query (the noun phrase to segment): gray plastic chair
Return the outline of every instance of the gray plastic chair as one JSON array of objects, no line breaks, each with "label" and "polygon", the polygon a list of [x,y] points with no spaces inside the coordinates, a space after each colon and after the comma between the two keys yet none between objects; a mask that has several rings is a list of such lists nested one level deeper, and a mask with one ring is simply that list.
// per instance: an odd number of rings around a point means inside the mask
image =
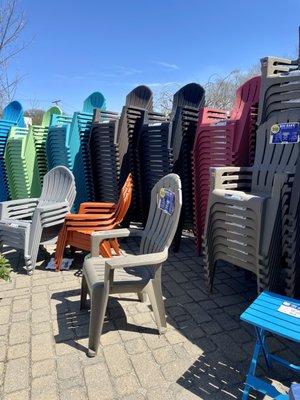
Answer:
[{"label": "gray plastic chair", "polygon": [[56,238],[62,226],[66,215],[70,210],[73,204],[76,194],[75,182],[74,177],[70,170],[63,166],[58,166],[49,171],[44,177],[42,192],[40,198],[23,199],[7,201],[0,203],[0,242],[1,246],[5,244],[15,248],[24,250],[25,268],[30,275],[35,268],[39,247],[39,245],[53,243]]},{"label": "gray plastic chair", "polygon": [[[162,178],[154,187],[151,194],[151,203],[147,222],[144,230],[120,229],[92,233],[91,245],[92,249],[91,257],[84,260],[81,296],[81,308],[85,307],[88,292],[91,299],[91,306],[89,336],[89,346],[88,355],[92,358],[97,352],[109,295],[115,293],[138,293],[139,299],[143,300],[147,293],[152,306],[160,334],[166,330],[166,321],[161,284],[162,263],[168,258],[168,250],[177,229],[182,204],[181,179],[175,174],[169,174]],[[111,258],[102,258],[98,256],[99,245],[103,240],[114,238],[128,237],[130,236],[141,236],[140,255],[133,255],[125,254]],[[174,202],[173,210],[168,213],[162,210],[165,198],[161,197],[164,192],[171,199],[170,203]]]}]

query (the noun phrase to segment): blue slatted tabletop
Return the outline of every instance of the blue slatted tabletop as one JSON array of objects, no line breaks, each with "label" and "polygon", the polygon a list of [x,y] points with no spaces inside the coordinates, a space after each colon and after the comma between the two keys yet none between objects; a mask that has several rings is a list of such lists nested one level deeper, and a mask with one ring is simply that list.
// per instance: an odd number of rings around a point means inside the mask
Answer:
[{"label": "blue slatted tabletop", "polygon": [[294,304],[300,308],[300,301],[276,294],[265,291],[257,297],[257,298],[245,311],[241,316],[242,320],[262,329],[267,331],[297,342],[300,342],[300,318],[288,315],[277,310],[284,301]]}]

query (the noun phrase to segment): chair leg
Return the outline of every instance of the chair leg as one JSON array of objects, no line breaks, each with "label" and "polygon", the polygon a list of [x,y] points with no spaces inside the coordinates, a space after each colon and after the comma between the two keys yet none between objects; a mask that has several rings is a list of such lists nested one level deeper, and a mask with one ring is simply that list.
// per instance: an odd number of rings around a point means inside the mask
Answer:
[{"label": "chair leg", "polygon": [[146,288],[146,291],[149,297],[150,302],[153,310],[158,329],[160,333],[164,333],[167,329],[166,318],[165,310],[162,291],[161,286],[161,284],[159,280],[153,279],[148,284]]},{"label": "chair leg", "polygon": [[91,307],[90,318],[88,354],[89,357],[95,357],[97,354],[100,338],[102,331],[105,314],[107,306],[109,291],[109,286],[110,285],[106,284],[101,287],[99,286],[93,289],[91,296]]},{"label": "chair leg", "polygon": [[81,291],[80,309],[81,310],[85,308],[86,308],[86,301],[88,292],[88,288],[84,274],[82,278]]},{"label": "chair leg", "polygon": [[143,302],[147,302],[147,294],[143,292],[139,292],[137,293],[139,301],[145,303]]}]

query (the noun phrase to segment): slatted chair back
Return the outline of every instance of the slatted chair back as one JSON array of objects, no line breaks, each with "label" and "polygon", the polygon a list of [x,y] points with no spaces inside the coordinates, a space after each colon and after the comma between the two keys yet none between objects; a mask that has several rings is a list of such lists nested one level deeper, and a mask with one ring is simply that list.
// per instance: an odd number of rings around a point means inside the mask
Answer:
[{"label": "slatted chair back", "polygon": [[299,155],[299,147],[300,143],[289,143],[285,144],[275,143],[270,143],[270,141],[276,141],[275,133],[281,123],[286,124],[286,123],[297,124],[299,127],[300,119],[300,108],[276,113],[258,128],[256,139],[256,148],[252,179],[252,192],[265,193],[271,192],[273,186],[274,176],[276,173],[285,172],[289,172],[294,173],[294,169]]},{"label": "slatted chair back", "polygon": [[180,215],[182,203],[182,195],[181,182],[179,176],[175,174],[168,174],[157,182],[153,188],[151,194],[151,204],[146,225],[142,235],[140,250],[140,254],[146,254],[163,251],[166,247],[169,248],[175,235]]},{"label": "slatted chair back", "polygon": [[39,204],[44,204],[56,202],[60,202],[67,201],[72,207],[76,194],[76,190],[74,177],[69,169],[63,166],[59,166],[54,168],[47,173],[44,178],[42,192],[39,200]]}]

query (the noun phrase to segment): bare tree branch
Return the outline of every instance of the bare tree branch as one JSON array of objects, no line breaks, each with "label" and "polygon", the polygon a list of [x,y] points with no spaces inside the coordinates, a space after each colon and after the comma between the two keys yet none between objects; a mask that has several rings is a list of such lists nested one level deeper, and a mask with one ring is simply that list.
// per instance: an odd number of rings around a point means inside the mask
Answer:
[{"label": "bare tree branch", "polygon": [[5,103],[11,101],[15,93],[18,84],[22,78],[21,76],[17,76],[11,77],[10,70],[10,66],[11,62],[19,53],[23,51],[26,46],[24,43],[19,43],[19,39],[25,27],[25,20],[24,13],[17,10],[18,0],[4,0],[0,2],[0,109],[2,109]]}]

